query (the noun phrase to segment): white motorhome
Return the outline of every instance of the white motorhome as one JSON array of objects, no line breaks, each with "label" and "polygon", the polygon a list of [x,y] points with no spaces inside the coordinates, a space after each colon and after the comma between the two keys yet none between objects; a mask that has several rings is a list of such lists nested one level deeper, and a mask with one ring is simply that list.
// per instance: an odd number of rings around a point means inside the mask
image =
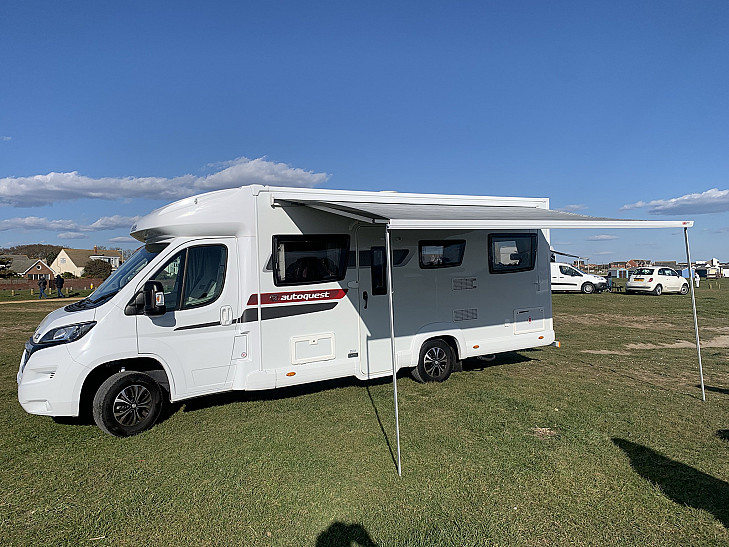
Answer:
[{"label": "white motorhome", "polygon": [[17,378],[19,402],[28,413],[58,417],[78,416],[90,409],[97,424],[109,434],[128,437],[153,426],[164,402],[233,390],[262,390],[349,376],[364,380],[384,376],[408,367],[419,381],[444,381],[463,358],[548,345],[554,342],[550,281],[549,227],[587,227],[590,218],[548,210],[548,199],[384,193],[248,186],[190,197],[157,210],[139,220],[130,233],[144,245],[87,298],[54,311],[45,318],[25,346]]},{"label": "white motorhome", "polygon": [[557,292],[581,292],[587,294],[604,291],[607,287],[607,279],[604,277],[585,273],[569,264],[560,262],[551,262],[551,283],[552,291]]}]

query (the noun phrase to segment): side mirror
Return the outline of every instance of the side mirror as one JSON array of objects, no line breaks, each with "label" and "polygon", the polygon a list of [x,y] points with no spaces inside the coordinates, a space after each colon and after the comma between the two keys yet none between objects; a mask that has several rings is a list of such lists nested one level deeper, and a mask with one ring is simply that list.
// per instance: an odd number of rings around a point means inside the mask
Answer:
[{"label": "side mirror", "polygon": [[149,316],[165,315],[166,309],[164,298],[164,289],[161,283],[157,281],[146,281],[142,293],[144,297],[144,305],[143,314]]}]

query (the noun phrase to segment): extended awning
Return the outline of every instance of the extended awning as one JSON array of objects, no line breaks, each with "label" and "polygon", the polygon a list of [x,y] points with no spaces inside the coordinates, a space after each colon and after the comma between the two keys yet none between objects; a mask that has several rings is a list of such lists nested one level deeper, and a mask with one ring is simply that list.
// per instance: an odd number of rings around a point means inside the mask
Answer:
[{"label": "extended awning", "polygon": [[638,220],[594,217],[536,207],[460,204],[373,202],[349,202],[334,200],[326,200],[313,196],[309,199],[298,197],[294,199],[276,199],[273,204],[281,206],[301,205],[371,223],[387,225],[391,229],[575,229],[593,228],[598,229],[633,228],[684,228],[693,226],[693,221]]},{"label": "extended awning", "polygon": [[[489,201],[503,201],[503,205],[473,203],[463,197],[439,196],[431,199],[440,199],[440,203],[433,201],[422,195],[410,199],[406,196],[385,193],[374,201],[360,201],[353,195],[350,201],[342,201],[340,192],[335,199],[326,199],[326,194],[317,194],[293,192],[272,193],[272,206],[304,206],[366,222],[383,225],[386,229],[386,238],[389,310],[393,388],[397,449],[397,465],[398,475],[402,472],[401,461],[394,323],[394,304],[393,295],[391,230],[437,230],[460,229],[464,230],[568,229],[684,228],[686,257],[690,268],[691,264],[688,235],[688,228],[693,226],[693,221],[637,220],[594,217],[546,209],[546,200],[535,199],[530,207],[522,204],[531,200],[520,200],[516,198],[489,198]],[[705,396],[694,288],[694,283],[690,282],[698,361],[703,401]],[[484,201],[481,197],[474,197],[473,202]],[[694,277],[691,269],[691,282]]]}]

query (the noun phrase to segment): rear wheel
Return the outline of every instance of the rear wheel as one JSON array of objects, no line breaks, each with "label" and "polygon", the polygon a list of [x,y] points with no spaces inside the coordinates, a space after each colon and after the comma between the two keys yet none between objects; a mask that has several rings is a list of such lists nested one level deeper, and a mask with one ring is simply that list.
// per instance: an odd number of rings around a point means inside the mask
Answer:
[{"label": "rear wheel", "polygon": [[159,416],[162,406],[162,391],[158,383],[147,374],[133,371],[124,371],[116,374],[107,379],[98,389],[93,400],[93,414],[94,420],[98,427],[108,434],[119,437],[126,437],[138,434],[151,428]]},{"label": "rear wheel", "polygon": [[659,284],[654,288],[653,293],[654,295],[659,296],[662,294],[663,290],[662,291],[662,286]]},{"label": "rear wheel", "polygon": [[452,348],[444,341],[440,339],[434,339],[426,342],[421,349],[419,362],[412,372],[413,377],[419,382],[444,382],[450,375],[454,366],[455,358]]},{"label": "rear wheel", "polygon": [[689,288],[688,284],[683,284],[680,290],[680,294],[683,295],[687,294],[689,292]]},{"label": "rear wheel", "polygon": [[594,292],[595,292],[595,287],[592,283],[588,282],[587,282],[582,285],[581,289],[582,293],[586,294],[590,294]]}]

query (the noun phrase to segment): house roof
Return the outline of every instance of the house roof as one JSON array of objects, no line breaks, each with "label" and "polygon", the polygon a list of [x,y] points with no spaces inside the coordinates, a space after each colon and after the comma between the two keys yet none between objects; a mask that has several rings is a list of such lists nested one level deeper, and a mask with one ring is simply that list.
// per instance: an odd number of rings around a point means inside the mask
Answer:
[{"label": "house roof", "polygon": [[2,255],[2,258],[11,259],[11,264],[7,267],[18,274],[24,274],[36,264],[39,262],[48,267],[42,259],[36,258],[30,258],[25,255]]},{"label": "house roof", "polygon": [[84,267],[89,260],[91,256],[101,256],[118,257],[121,259],[122,256],[121,251],[104,249],[106,250],[99,250],[73,249],[64,248],[62,249],[73,263],[78,267]]}]

